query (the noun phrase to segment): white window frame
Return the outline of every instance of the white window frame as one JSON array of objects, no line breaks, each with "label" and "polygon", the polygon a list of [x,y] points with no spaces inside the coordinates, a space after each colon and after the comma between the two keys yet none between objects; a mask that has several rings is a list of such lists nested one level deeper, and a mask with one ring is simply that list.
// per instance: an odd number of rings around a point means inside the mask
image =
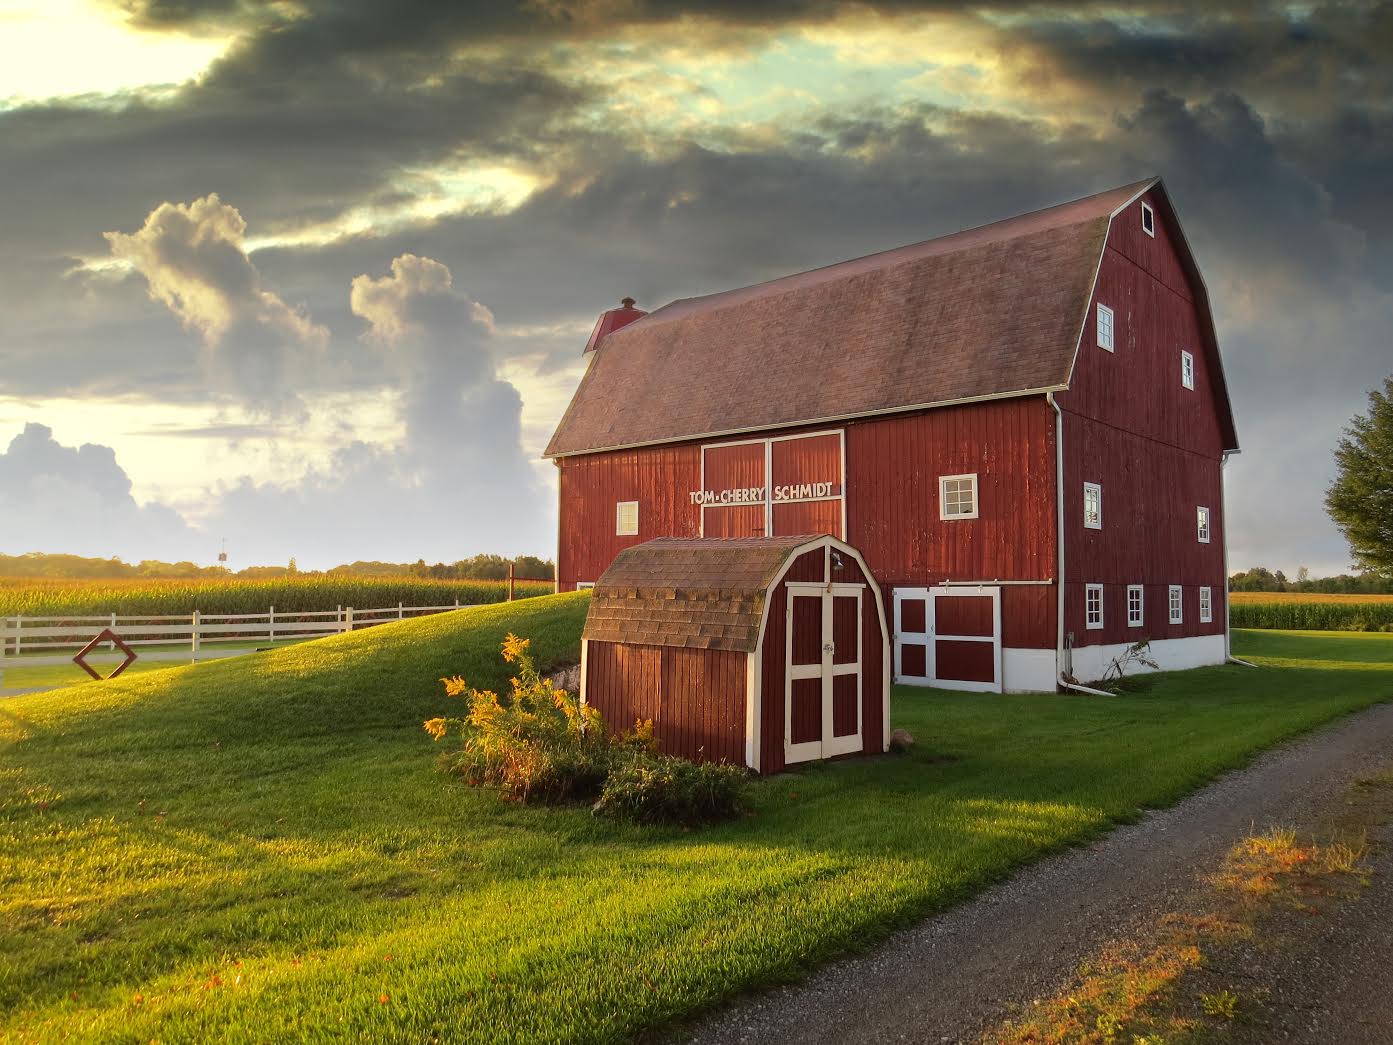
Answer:
[{"label": "white window frame", "polygon": [[[1104,626],[1104,606],[1103,585],[1099,583],[1090,583],[1085,585],[1085,626],[1087,630],[1102,630]],[[1095,595],[1096,597],[1096,615],[1095,612]]]},{"label": "white window frame", "polygon": [[1195,369],[1193,353],[1187,350],[1181,350],[1181,378],[1183,387],[1190,390],[1195,390]]},{"label": "white window frame", "polygon": [[1212,588],[1209,586],[1201,586],[1199,589],[1199,621],[1202,623],[1212,623],[1213,618],[1212,607]]},{"label": "white window frame", "polygon": [[[941,521],[953,521],[979,518],[980,502],[978,478],[977,473],[964,473],[960,474],[939,476],[938,486],[939,496],[939,517]],[[971,486],[972,504],[972,509],[970,513],[964,513],[948,514],[947,483],[951,481],[965,481],[969,481]],[[959,492],[959,502],[961,497]]]},{"label": "white window frame", "polygon": [[1169,624],[1174,625],[1183,624],[1183,587],[1179,585],[1170,585],[1168,593]]},{"label": "white window frame", "polygon": [[596,585],[593,581],[576,582],[576,589],[577,591],[594,589]]},{"label": "white window frame", "polygon": [[1141,204],[1141,222],[1143,230],[1148,236],[1155,237],[1155,216],[1154,209],[1147,203],[1144,200]]},{"label": "white window frame", "polygon": [[[1100,484],[1089,482],[1083,482],[1083,524],[1085,528],[1099,530],[1103,528],[1103,507],[1102,488]],[[1090,494],[1096,495],[1096,512],[1091,513],[1089,506]]]},{"label": "white window frame", "polygon": [[[1110,352],[1115,352],[1115,345],[1116,323],[1114,310],[1106,304],[1098,303],[1096,313],[1096,329],[1098,346]],[[1103,321],[1106,316],[1106,323]]]},{"label": "white window frame", "polygon": [[[639,508],[639,501],[635,500],[616,502],[615,527],[615,536],[638,536],[640,531]],[[632,520],[632,528],[625,528],[624,513],[627,508],[632,508],[633,515]]]},{"label": "white window frame", "polygon": [[1207,506],[1197,506],[1197,539],[1199,543],[1207,544],[1211,542],[1210,511]]},{"label": "white window frame", "polygon": [[1144,623],[1145,599],[1145,590],[1143,585],[1139,584],[1128,585],[1127,592],[1127,621],[1128,627],[1141,627]]}]

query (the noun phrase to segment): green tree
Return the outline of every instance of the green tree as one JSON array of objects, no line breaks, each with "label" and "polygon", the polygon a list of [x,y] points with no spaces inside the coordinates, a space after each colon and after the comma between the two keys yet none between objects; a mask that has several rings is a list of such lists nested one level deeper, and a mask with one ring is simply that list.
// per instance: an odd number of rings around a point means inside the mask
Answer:
[{"label": "green tree", "polygon": [[1325,494],[1327,510],[1348,541],[1357,567],[1385,577],[1393,577],[1393,376],[1385,379],[1382,390],[1370,391],[1368,415],[1355,415],[1335,451],[1338,475]]}]

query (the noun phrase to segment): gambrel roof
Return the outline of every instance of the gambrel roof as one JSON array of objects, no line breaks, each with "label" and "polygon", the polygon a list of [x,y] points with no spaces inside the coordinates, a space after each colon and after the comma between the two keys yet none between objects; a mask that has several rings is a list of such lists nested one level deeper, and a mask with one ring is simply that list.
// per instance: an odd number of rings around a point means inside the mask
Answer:
[{"label": "gambrel roof", "polygon": [[[586,372],[545,453],[551,457],[838,420],[1066,389],[1112,217],[1149,191],[1161,216],[1180,230],[1160,180],[1155,178],[966,231],[736,290],[674,302],[599,339]],[[1237,448],[1206,292],[1182,233],[1175,239],[1195,291],[1216,380],[1216,397],[1227,448]]]}]

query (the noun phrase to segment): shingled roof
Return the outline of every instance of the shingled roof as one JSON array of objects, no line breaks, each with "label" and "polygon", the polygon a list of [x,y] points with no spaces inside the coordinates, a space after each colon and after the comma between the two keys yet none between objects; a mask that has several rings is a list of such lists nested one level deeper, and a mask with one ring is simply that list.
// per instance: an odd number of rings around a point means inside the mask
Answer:
[{"label": "shingled roof", "polygon": [[1065,388],[1112,215],[1160,181],[1148,179],[1089,197],[929,241],[728,292],[676,301],[604,337],[546,452],[558,456]]},{"label": "shingled roof", "polygon": [[693,539],[660,538],[623,550],[595,585],[582,637],[588,640],[754,652],[768,589],[786,562],[806,546],[819,540],[816,536],[779,537],[726,539]]}]

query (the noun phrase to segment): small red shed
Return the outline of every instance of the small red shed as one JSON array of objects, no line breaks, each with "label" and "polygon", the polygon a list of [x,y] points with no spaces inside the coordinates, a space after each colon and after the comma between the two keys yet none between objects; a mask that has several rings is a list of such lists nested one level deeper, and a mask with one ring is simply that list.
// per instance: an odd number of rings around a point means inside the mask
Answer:
[{"label": "small red shed", "polygon": [[596,583],[582,638],[581,700],[599,710],[612,730],[626,730],[637,721],[652,720],[663,751],[700,761],[727,761],[768,775],[798,762],[886,750],[888,744],[889,634],[880,590],[859,552],[831,535],[728,539],[655,539],[621,552]]}]

